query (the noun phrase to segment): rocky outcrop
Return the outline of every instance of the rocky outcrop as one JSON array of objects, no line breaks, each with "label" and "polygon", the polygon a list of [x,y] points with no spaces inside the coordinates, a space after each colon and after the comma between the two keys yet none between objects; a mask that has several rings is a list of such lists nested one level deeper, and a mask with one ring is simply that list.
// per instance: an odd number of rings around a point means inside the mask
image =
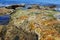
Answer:
[{"label": "rocky outcrop", "polygon": [[11,14],[14,10],[13,9],[1,8],[0,9],[0,15]]},{"label": "rocky outcrop", "polygon": [[40,6],[35,4],[31,5],[26,9],[40,9]]},{"label": "rocky outcrop", "polygon": [[[16,27],[8,25],[8,26],[2,28],[1,33],[0,31],[0,36],[1,40],[38,40],[38,35],[34,33],[33,34],[31,33],[26,32],[21,29],[22,28],[18,29]],[[9,28],[9,26],[10,26],[10,27]]]},{"label": "rocky outcrop", "polygon": [[25,7],[25,4],[22,4],[18,5],[12,5],[4,8],[12,9],[16,9],[18,7]]},{"label": "rocky outcrop", "polygon": [[[52,10],[52,11],[49,9],[49,6],[48,9],[46,9],[47,7],[43,7],[41,6],[40,8],[38,5],[32,5],[31,9],[26,9],[26,10],[19,9],[19,7],[18,6],[14,8],[11,8],[14,9],[18,7],[18,9],[17,10],[15,10],[15,12],[11,15],[11,18],[10,21],[8,25],[0,26],[0,40],[60,40],[60,21],[57,20],[56,16],[53,15],[60,13],[60,12],[56,12]],[[7,12],[3,11],[4,13],[7,13]],[[5,7],[4,9],[8,10]],[[41,9],[38,9],[41,8]],[[18,9],[19,9],[19,10]],[[2,13],[2,12],[1,12]]]}]

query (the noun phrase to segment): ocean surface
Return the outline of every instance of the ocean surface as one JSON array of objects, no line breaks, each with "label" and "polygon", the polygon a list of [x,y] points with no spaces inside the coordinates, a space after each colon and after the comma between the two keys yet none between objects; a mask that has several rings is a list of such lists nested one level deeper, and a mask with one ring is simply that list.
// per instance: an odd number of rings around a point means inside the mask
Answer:
[{"label": "ocean surface", "polygon": [[52,5],[60,6],[60,0],[0,0],[0,6],[6,6],[16,4],[23,4],[21,3],[28,4],[36,4],[49,6]]}]

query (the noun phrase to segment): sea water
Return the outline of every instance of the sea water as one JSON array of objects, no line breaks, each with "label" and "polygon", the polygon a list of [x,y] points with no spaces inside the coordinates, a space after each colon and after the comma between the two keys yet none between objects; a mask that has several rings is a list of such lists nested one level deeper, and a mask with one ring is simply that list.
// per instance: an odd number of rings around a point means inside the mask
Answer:
[{"label": "sea water", "polygon": [[60,0],[0,0],[0,6],[3,6],[15,4],[19,4],[23,3],[28,4],[36,4],[45,5],[49,5],[54,4],[58,6],[60,5]]}]

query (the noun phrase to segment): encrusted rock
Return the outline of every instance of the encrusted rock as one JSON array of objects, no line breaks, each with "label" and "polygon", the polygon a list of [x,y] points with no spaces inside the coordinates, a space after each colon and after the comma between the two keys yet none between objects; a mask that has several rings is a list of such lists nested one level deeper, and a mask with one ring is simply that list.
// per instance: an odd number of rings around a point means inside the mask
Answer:
[{"label": "encrusted rock", "polygon": [[12,9],[0,8],[0,15],[10,14],[15,10]]}]

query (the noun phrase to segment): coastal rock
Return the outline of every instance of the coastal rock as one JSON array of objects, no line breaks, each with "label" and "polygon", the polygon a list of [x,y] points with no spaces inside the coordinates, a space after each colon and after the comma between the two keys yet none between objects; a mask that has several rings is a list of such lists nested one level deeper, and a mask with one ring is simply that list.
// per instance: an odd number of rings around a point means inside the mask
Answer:
[{"label": "coastal rock", "polygon": [[10,14],[15,10],[12,9],[0,8],[0,15]]},{"label": "coastal rock", "polygon": [[16,9],[18,7],[25,7],[25,4],[22,4],[18,5],[12,5],[4,8],[12,9]]}]

